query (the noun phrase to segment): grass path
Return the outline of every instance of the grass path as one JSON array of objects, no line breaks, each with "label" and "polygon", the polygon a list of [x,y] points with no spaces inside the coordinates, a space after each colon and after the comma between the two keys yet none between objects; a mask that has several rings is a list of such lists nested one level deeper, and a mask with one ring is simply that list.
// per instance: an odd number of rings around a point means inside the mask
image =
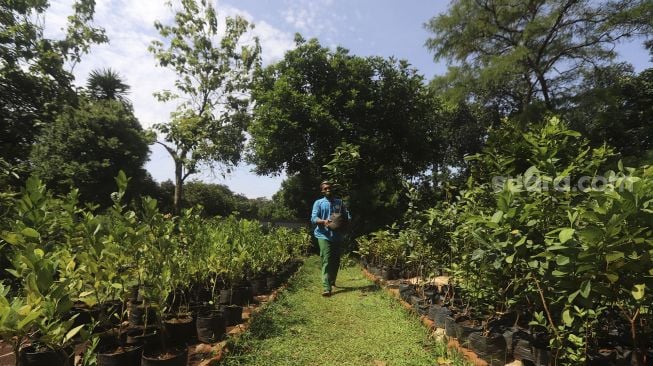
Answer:
[{"label": "grass path", "polygon": [[436,360],[444,351],[444,346],[434,341],[416,317],[406,312],[397,301],[364,277],[357,266],[346,268],[339,272],[336,289],[330,298],[321,297],[319,257],[309,257],[291,282],[289,287],[276,300],[256,316],[249,330],[230,346],[231,351],[221,364],[232,365],[399,365],[437,365]]}]

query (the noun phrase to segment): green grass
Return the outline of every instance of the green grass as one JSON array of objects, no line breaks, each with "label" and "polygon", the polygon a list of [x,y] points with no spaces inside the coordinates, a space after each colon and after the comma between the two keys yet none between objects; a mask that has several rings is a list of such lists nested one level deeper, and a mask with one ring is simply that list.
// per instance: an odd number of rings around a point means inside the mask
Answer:
[{"label": "green grass", "polygon": [[283,293],[255,317],[249,330],[229,346],[231,351],[222,363],[229,365],[435,365],[436,360],[449,357],[453,360],[443,364],[464,365],[456,356],[446,356],[446,347],[429,336],[427,329],[420,324],[417,318],[403,309],[400,304],[371,282],[363,277],[361,270],[356,266],[343,269],[339,272],[336,288],[332,297],[328,298],[321,297],[319,257],[310,257]]}]

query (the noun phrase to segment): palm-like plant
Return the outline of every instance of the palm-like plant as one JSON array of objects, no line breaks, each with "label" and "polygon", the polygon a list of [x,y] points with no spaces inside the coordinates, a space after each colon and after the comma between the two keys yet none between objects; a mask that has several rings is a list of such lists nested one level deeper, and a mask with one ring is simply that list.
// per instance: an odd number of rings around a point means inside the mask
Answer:
[{"label": "palm-like plant", "polygon": [[89,93],[92,98],[100,100],[116,100],[125,103],[130,103],[126,96],[129,92],[130,86],[124,83],[121,76],[115,71],[110,68],[105,69],[93,70],[89,75],[86,86]]}]

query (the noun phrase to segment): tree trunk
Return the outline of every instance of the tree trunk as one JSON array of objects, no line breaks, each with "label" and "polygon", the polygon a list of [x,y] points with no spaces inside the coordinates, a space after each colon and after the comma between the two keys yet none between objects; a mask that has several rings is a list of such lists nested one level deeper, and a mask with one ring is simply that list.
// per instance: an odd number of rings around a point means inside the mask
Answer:
[{"label": "tree trunk", "polygon": [[175,159],[175,187],[173,203],[173,214],[178,217],[181,213],[182,204],[183,188],[183,163],[179,160]]},{"label": "tree trunk", "polygon": [[545,77],[543,73],[538,70],[535,70],[536,77],[540,85],[544,100],[546,106],[548,110],[553,110],[553,106],[551,101],[550,98],[548,84]]}]

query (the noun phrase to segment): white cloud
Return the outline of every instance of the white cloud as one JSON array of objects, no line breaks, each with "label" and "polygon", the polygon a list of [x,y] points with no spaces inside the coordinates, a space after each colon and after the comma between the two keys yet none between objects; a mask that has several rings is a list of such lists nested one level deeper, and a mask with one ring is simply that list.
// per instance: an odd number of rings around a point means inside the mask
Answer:
[{"label": "white cloud", "polygon": [[294,48],[295,45],[294,40],[294,35],[289,33],[283,32],[275,28],[266,22],[262,21],[255,25],[254,33],[259,37],[262,47],[262,59],[264,64],[268,64],[273,63],[283,58],[284,54],[289,50]]},{"label": "white cloud", "polygon": [[[155,19],[167,24],[173,19],[173,12],[160,0],[99,0],[96,6],[95,25],[104,27],[110,43],[92,46],[90,54],[83,56],[82,62],[75,66],[76,85],[83,85],[88,75],[92,70],[100,68],[110,68],[119,73],[131,87],[130,99],[133,103],[136,115],[145,127],[150,127],[154,123],[163,122],[168,118],[170,111],[174,109],[174,105],[164,105],[153,98],[153,92],[165,89],[172,89],[174,84],[174,74],[169,70],[158,67],[153,55],[147,49],[151,41],[160,38],[153,26]],[[294,47],[293,35],[275,28],[264,21],[258,23],[248,12],[229,6],[219,6],[217,10],[220,17],[240,15],[256,25],[253,34],[259,37],[262,46],[264,63],[268,64],[282,58],[285,52]],[[66,18],[71,12],[72,0],[57,0],[52,2],[46,18],[46,27],[49,37],[61,37],[63,33],[59,30],[66,25]]]},{"label": "white cloud", "polygon": [[336,36],[339,28],[337,24],[341,23],[344,18],[336,14],[331,5],[335,3],[331,0],[314,1],[308,0],[287,0],[283,3],[286,5],[286,9],[281,11],[283,18],[288,24],[309,37],[320,36],[320,38]]},{"label": "white cloud", "polygon": [[[132,27],[138,27],[142,29],[152,29],[154,22],[158,20],[163,23],[167,23],[173,19],[173,14],[169,6],[165,5],[165,2],[161,0],[140,0],[136,1],[132,0],[120,0],[116,6],[112,6],[111,9],[119,8],[118,12],[124,20],[126,24]],[[107,2],[111,0],[103,0]]]},{"label": "white cloud", "polygon": [[279,29],[262,20],[258,21],[248,12],[231,6],[217,5],[218,13],[222,16],[240,16],[255,25],[251,35],[259,37],[262,49],[262,59],[264,66],[281,59],[286,52],[294,47],[294,34],[282,31]]}]

